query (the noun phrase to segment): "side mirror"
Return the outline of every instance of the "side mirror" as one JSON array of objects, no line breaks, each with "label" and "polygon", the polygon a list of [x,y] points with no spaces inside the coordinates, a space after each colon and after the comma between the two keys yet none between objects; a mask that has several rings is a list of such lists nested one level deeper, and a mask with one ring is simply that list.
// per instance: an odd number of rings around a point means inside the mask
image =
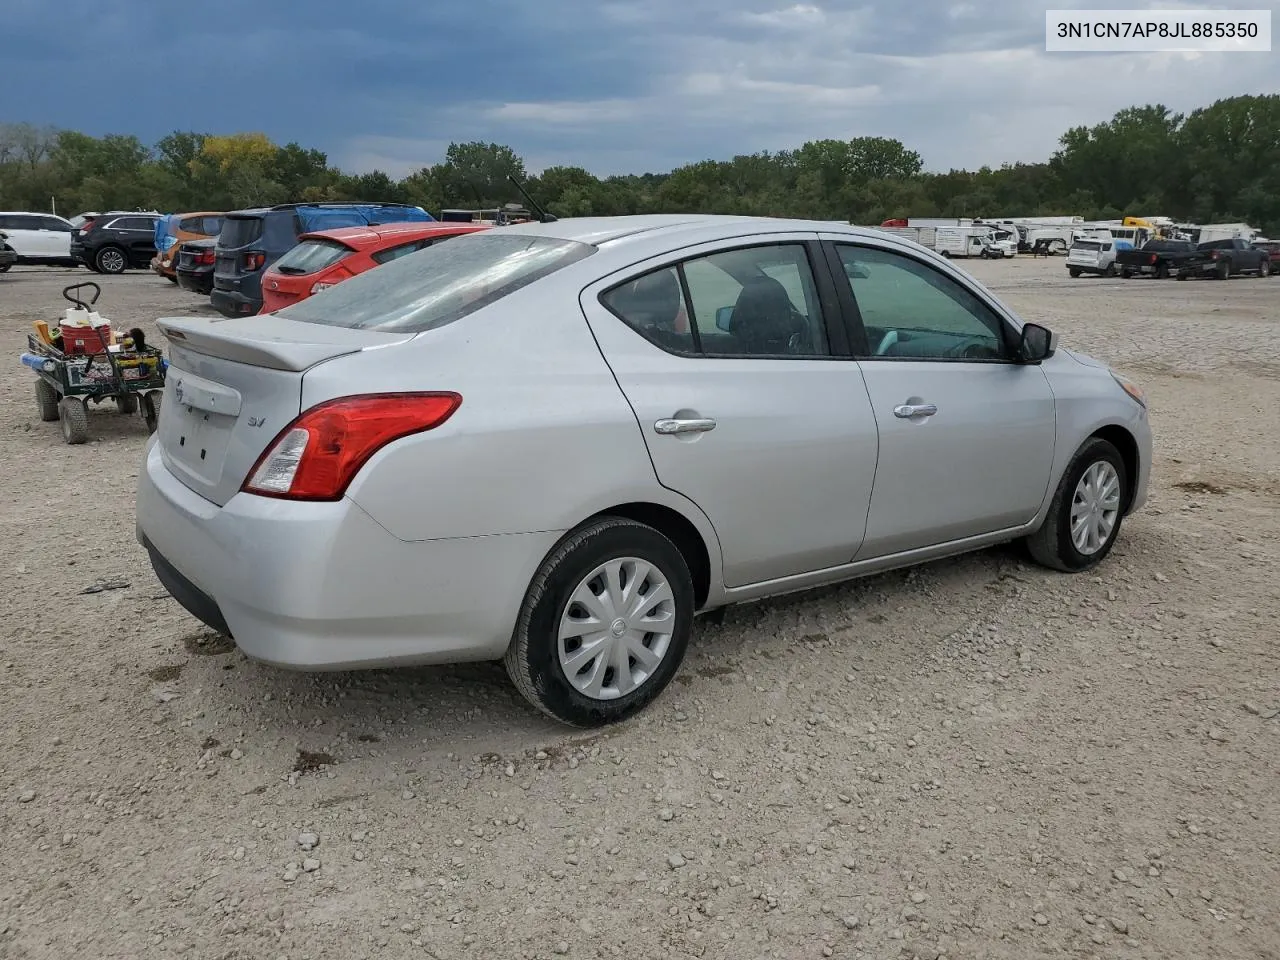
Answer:
[{"label": "side mirror", "polygon": [[715,324],[718,329],[724,332],[731,332],[732,315],[734,310],[734,306],[726,306],[719,308],[716,312]]},{"label": "side mirror", "polygon": [[1037,364],[1051,357],[1057,348],[1057,335],[1045,327],[1032,323],[1026,323],[1022,328],[1017,358],[1021,363]]}]

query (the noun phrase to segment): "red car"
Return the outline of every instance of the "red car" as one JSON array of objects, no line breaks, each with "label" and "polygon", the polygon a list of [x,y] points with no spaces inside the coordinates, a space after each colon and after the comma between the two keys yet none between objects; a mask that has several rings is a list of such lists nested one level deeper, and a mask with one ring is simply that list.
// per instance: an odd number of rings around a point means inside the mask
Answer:
[{"label": "red car", "polygon": [[302,300],[350,277],[397,258],[458,235],[489,229],[489,225],[470,222],[414,222],[340,228],[301,234],[297,245],[273,264],[265,273],[262,280],[263,306],[260,313],[270,313]]}]

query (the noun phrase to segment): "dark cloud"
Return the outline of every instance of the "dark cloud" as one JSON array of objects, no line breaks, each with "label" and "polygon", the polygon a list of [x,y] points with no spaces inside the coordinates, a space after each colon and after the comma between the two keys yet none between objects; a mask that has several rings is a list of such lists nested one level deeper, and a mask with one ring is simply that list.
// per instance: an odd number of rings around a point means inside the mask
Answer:
[{"label": "dark cloud", "polygon": [[[816,137],[893,136],[921,152],[932,169],[1045,158],[1067,126],[1102,120],[1126,105],[1155,100],[1186,111],[1221,96],[1280,89],[1280,70],[1270,54],[1156,55],[1045,55],[1044,6],[1021,0],[547,0],[469,0],[465,3],[323,0],[281,4],[251,0],[218,0],[197,18],[192,6],[119,0],[5,0],[7,118],[100,132],[133,132],[151,142],[173,129],[256,130],[326,150],[335,161],[357,170],[379,166],[398,174],[439,159],[450,140],[483,139],[511,144],[535,167],[577,162],[601,174],[665,169],[687,161],[792,146]],[[1115,2],[1091,1],[1053,7],[1110,8]],[[135,70],[103,69],[110,62],[142,64]]]}]

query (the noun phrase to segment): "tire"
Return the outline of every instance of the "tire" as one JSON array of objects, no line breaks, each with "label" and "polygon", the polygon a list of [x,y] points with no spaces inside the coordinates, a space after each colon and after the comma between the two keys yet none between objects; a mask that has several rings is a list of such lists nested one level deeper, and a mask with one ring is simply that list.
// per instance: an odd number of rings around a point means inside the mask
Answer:
[{"label": "tire", "polygon": [[948,251],[944,250],[939,253],[945,259],[950,259],[950,255]]},{"label": "tire", "polygon": [[139,403],[137,395],[128,393],[119,395],[114,398],[118,413],[125,415],[132,415],[137,413],[139,408]]},{"label": "tire", "polygon": [[161,408],[163,393],[158,390],[146,392],[141,398],[141,402],[144,419],[149,433],[154,433],[157,429]]},{"label": "tire", "polygon": [[41,421],[46,422],[52,422],[59,420],[59,395],[52,385],[43,379],[36,379],[35,384],[35,398]]},{"label": "tire", "polygon": [[[1120,531],[1128,488],[1127,470],[1118,450],[1109,442],[1092,436],[1080,448],[1066,469],[1055,493],[1049,510],[1042,527],[1025,539],[1032,559],[1041,565],[1064,572],[1080,572],[1096,566],[1109,554]],[[1104,491],[1115,485],[1114,511],[1104,511],[1111,514],[1111,526],[1095,549],[1082,551],[1072,537],[1072,511],[1077,495],[1086,493],[1081,489],[1083,478],[1095,468],[1105,480]],[[1104,503],[1111,503],[1108,496]]]},{"label": "tire", "polygon": [[1270,261],[1268,260],[1263,260],[1259,267],[1258,276],[1262,278],[1270,277],[1269,276],[1271,272]]},{"label": "tire", "polygon": [[1114,262],[1106,267],[1103,273],[1103,276],[1109,278],[1114,278],[1117,272]]},{"label": "tire", "polygon": [[176,286],[178,282],[176,276],[171,276],[166,274],[165,276],[168,281]]},{"label": "tire", "polygon": [[1216,268],[1214,275],[1214,279],[1224,281],[1230,279],[1231,266],[1229,262],[1225,261],[1220,261]]},{"label": "tire", "polygon": [[1120,275],[1124,279],[1128,279],[1132,278],[1133,274],[1131,270],[1127,268],[1122,268]]},{"label": "tire", "polygon": [[126,252],[118,246],[112,245],[106,245],[97,251],[93,260],[97,272],[112,275],[124,273],[129,267],[129,258]]},{"label": "tire", "polygon": [[1189,279],[1189,274],[1184,270],[1180,270],[1176,275],[1176,279],[1180,281],[1184,281]]},{"label": "tire", "polygon": [[1158,263],[1155,275],[1156,279],[1163,280],[1168,279],[1169,275],[1169,266],[1165,263]]},{"label": "tire", "polygon": [[1069,277],[1078,278],[1081,274],[1081,269],[1073,267],[1068,267]]},{"label": "tire", "polygon": [[83,401],[73,397],[63,397],[59,404],[59,411],[63,436],[65,442],[70,445],[83,444],[88,440],[89,436],[87,407]]},{"label": "tire", "polygon": [[[617,722],[636,713],[658,696],[671,680],[684,657],[692,627],[696,594],[685,558],[669,539],[651,527],[623,518],[607,517],[586,524],[564,537],[544,561],[528,588],[504,663],[513,682],[522,695],[544,713],[571,726],[592,727]],[[620,563],[638,577],[630,560],[647,565],[654,575],[666,581],[665,600],[658,601],[666,617],[649,622],[670,624],[668,630],[644,633],[626,631],[627,618],[618,615],[609,634],[602,629],[595,644],[601,651],[585,660],[574,681],[560,659],[586,650],[580,635],[561,638],[561,625],[572,623],[574,607],[586,614],[587,607],[573,598],[580,591],[595,592],[591,585],[602,586],[596,574],[607,564]],[[628,634],[632,643],[651,651],[660,643],[663,648],[649,671],[634,688],[624,692],[615,667],[604,662]],[[641,661],[628,653],[626,670],[644,670]],[[606,599],[602,602],[601,619],[615,613],[617,608]],[[582,690],[598,677],[599,696]],[[642,586],[653,582],[646,573]]]}]

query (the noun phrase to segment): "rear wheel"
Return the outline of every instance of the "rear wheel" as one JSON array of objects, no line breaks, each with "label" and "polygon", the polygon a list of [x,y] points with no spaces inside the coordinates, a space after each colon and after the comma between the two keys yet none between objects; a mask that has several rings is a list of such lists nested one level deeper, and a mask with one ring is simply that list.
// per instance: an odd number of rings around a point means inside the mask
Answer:
[{"label": "rear wheel", "polygon": [[128,257],[119,246],[109,245],[100,249],[94,259],[98,272],[109,274],[122,274],[128,267]]},{"label": "rear wheel", "polygon": [[1165,263],[1160,263],[1157,267],[1155,275],[1157,279],[1163,280],[1168,278],[1169,274],[1169,266]]},{"label": "rear wheel", "polygon": [[1271,272],[1270,260],[1263,260],[1260,265],[1259,270],[1259,277],[1268,277]]},{"label": "rear wheel", "polygon": [[1043,525],[1026,540],[1029,552],[1039,564],[1065,572],[1080,572],[1098,564],[1110,551],[1120,530],[1128,479],[1123,459],[1114,445],[1096,436],[1084,443],[1064,472]]},{"label": "rear wheel", "polygon": [[1103,275],[1106,277],[1111,278],[1115,277],[1117,272],[1114,262],[1106,267]]},{"label": "rear wheel", "polygon": [[521,694],[546,714],[574,726],[597,726],[622,720],[643,708],[661,693],[674,675],[687,650],[696,599],[688,565],[675,545],[656,529],[630,520],[608,517],[590,523],[571,533],[547,557],[530,585],[504,663]]},{"label": "rear wheel", "polygon": [[138,410],[138,397],[134,394],[127,393],[118,395],[114,399],[119,413],[129,415],[136,414]]},{"label": "rear wheel", "polygon": [[1130,279],[1133,275],[1132,271],[1128,268],[1122,268],[1120,276],[1125,279]]},{"label": "rear wheel", "polygon": [[1081,275],[1081,271],[1079,268],[1071,267],[1067,269],[1071,278],[1077,278]]},{"label": "rear wheel", "polygon": [[1225,261],[1220,261],[1217,266],[1214,275],[1216,280],[1228,280],[1230,277],[1231,267],[1229,262]]},{"label": "rear wheel", "polygon": [[52,422],[59,420],[59,395],[52,385],[42,379],[36,379],[35,384],[35,397],[41,421],[46,422]]},{"label": "rear wheel", "polygon": [[59,412],[63,437],[65,442],[72,445],[85,443],[89,436],[87,407],[83,401],[73,397],[64,397],[59,404]]}]

